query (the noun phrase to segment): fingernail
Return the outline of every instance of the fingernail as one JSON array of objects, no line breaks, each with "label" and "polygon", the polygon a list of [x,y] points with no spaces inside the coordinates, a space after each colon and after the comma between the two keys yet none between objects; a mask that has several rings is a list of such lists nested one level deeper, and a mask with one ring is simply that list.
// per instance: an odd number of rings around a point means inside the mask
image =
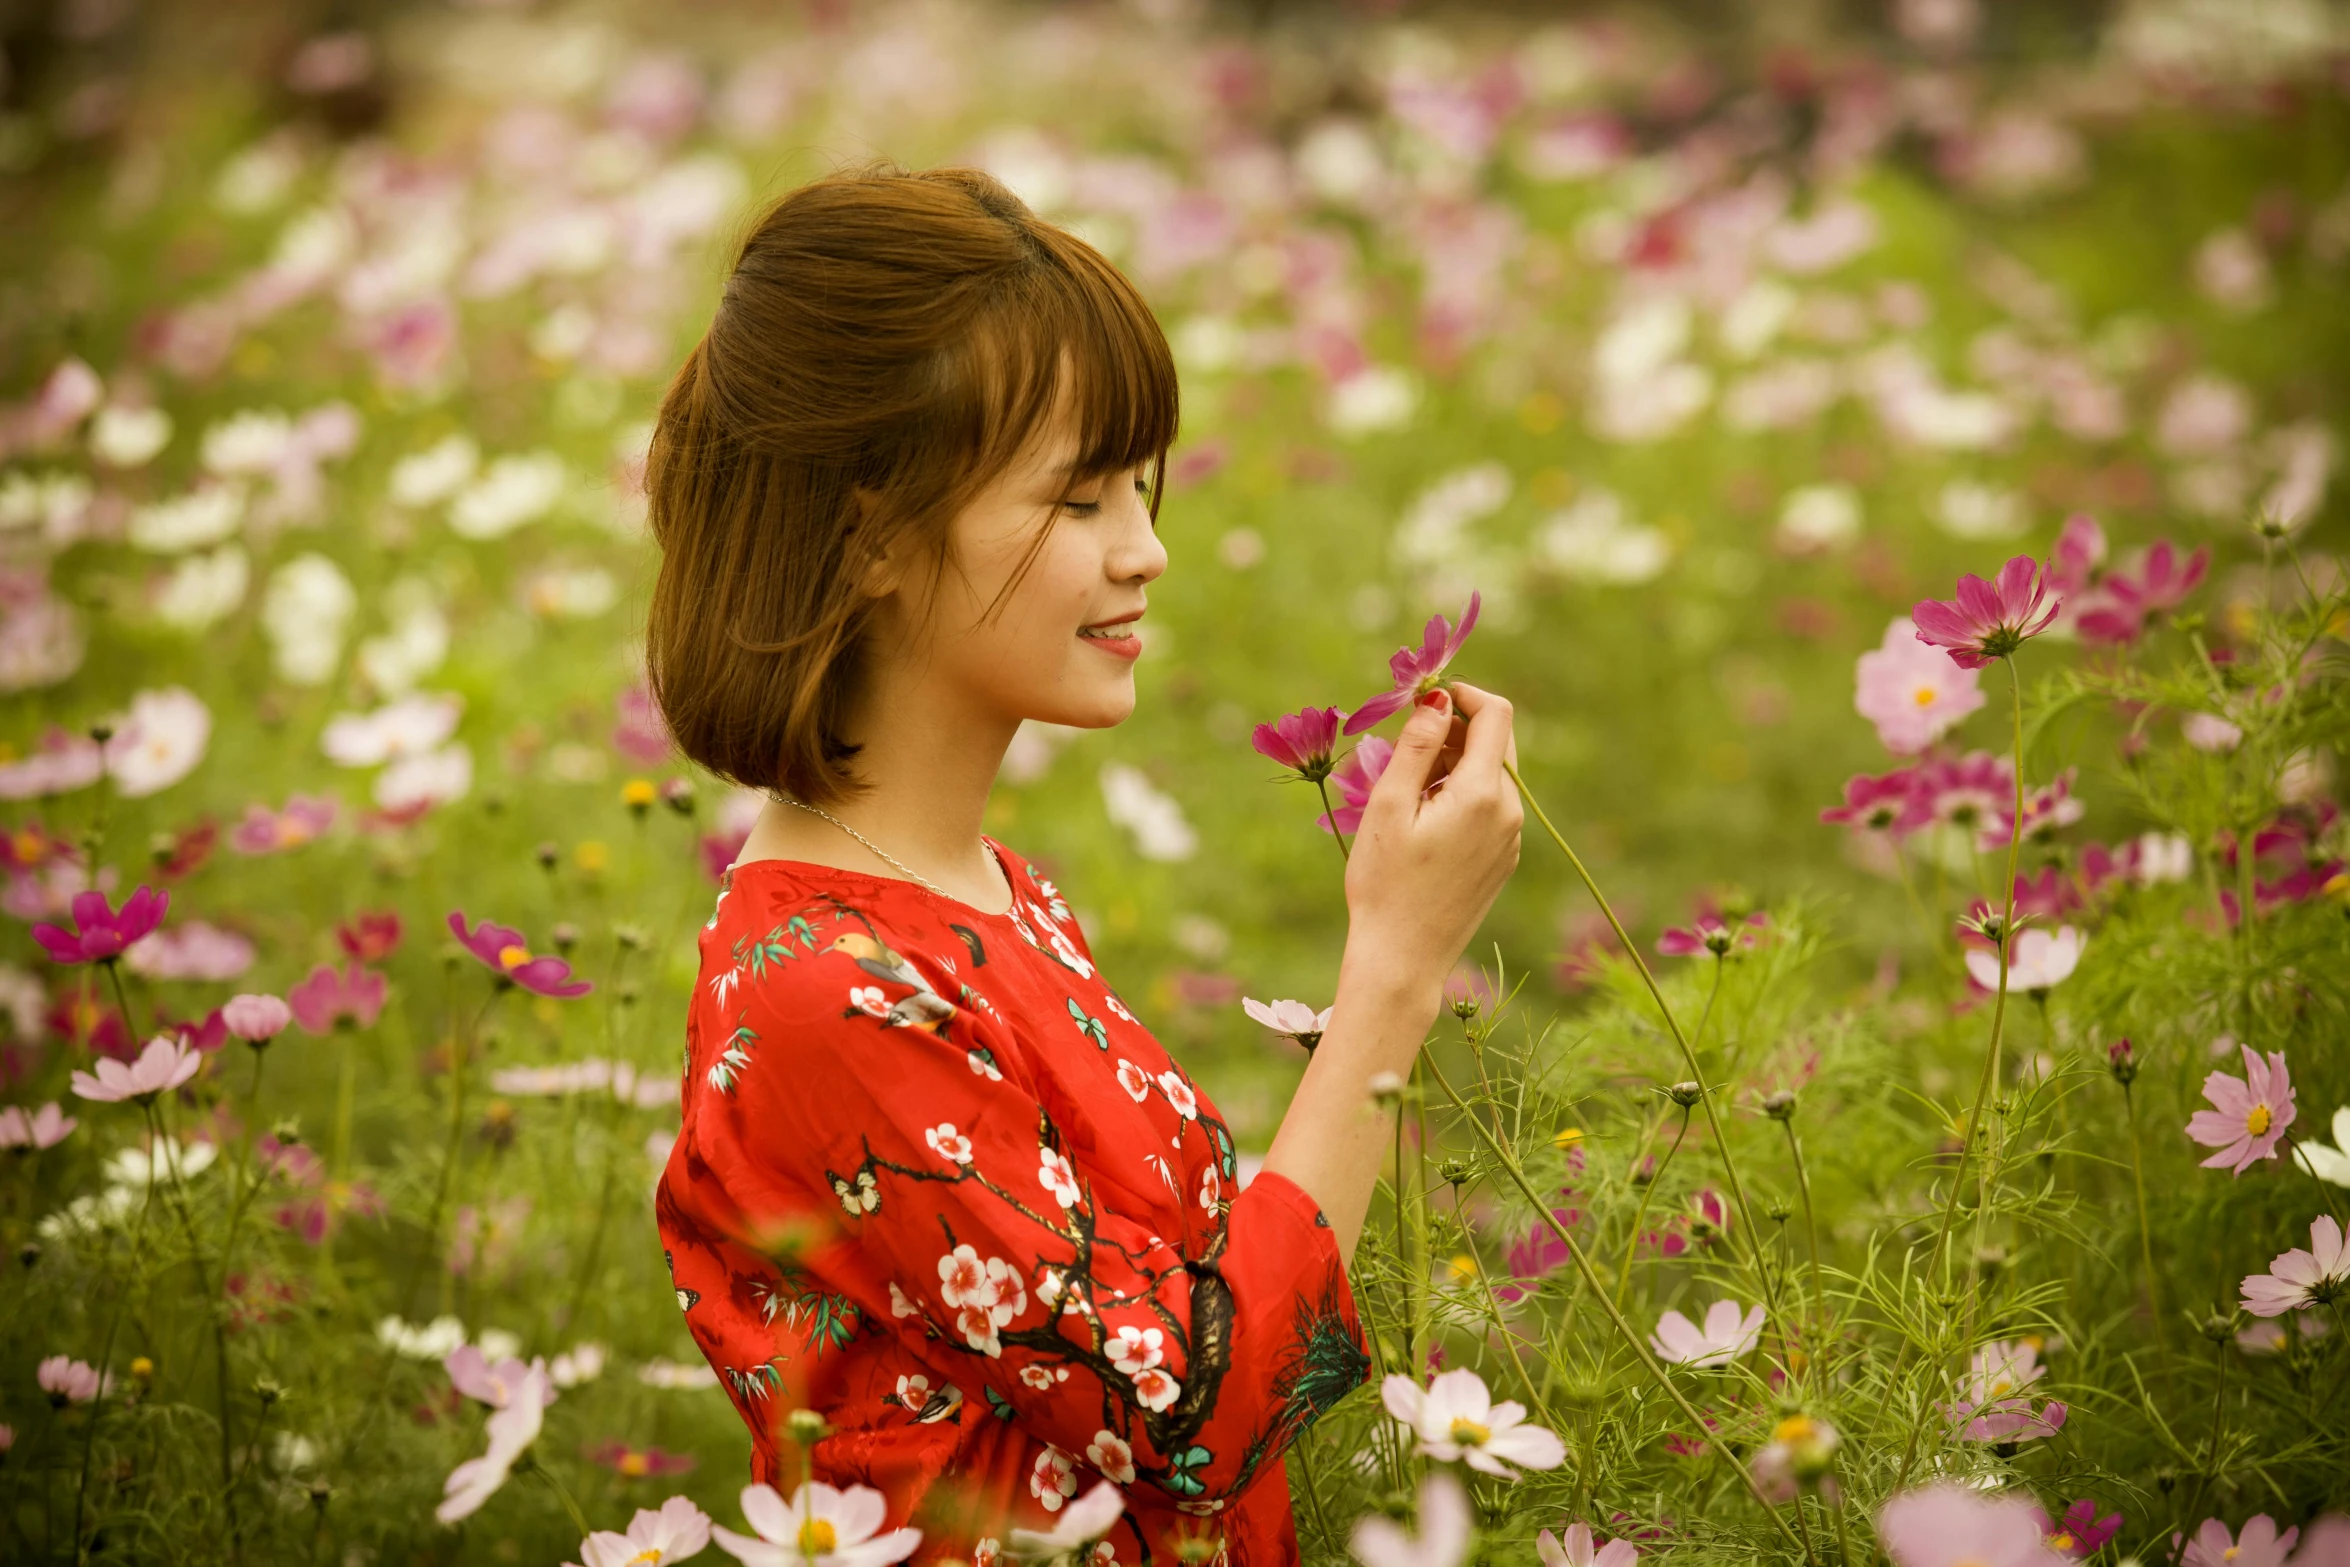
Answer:
[{"label": "fingernail", "polygon": [[1449,694],[1441,689],[1435,689],[1421,695],[1417,700],[1417,705],[1441,712],[1449,706]]}]

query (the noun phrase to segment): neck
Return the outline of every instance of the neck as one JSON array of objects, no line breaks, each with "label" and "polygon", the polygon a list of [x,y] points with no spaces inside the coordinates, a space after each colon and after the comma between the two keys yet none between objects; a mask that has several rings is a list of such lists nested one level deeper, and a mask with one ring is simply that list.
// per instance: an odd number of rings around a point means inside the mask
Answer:
[{"label": "neck", "polygon": [[[937,679],[891,679],[892,670],[870,684],[841,738],[860,747],[851,765],[864,790],[823,808],[950,895],[983,910],[1000,910],[1007,898],[1005,882],[980,838],[987,798],[1019,720],[977,708]],[[741,858],[787,858],[877,874],[897,873],[829,822],[789,806],[769,805]]]}]

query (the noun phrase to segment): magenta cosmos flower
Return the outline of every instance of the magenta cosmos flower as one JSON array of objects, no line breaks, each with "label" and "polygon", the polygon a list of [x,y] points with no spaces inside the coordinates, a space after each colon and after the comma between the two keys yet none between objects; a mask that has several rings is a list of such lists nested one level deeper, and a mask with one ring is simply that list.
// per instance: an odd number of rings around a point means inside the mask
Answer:
[{"label": "magenta cosmos flower", "polygon": [[386,976],[350,961],[339,971],[326,964],[317,965],[305,979],[290,988],[286,999],[294,1019],[308,1034],[326,1035],[345,1025],[362,1030],[373,1025],[387,1000]]},{"label": "magenta cosmos flower", "polygon": [[2296,1116],[2294,1094],[2283,1052],[2270,1052],[2266,1064],[2249,1046],[2240,1046],[2247,1074],[2241,1079],[2216,1071],[2207,1076],[2202,1092],[2215,1108],[2195,1112],[2184,1130],[2198,1144],[2221,1150],[2201,1163],[2207,1168],[2226,1168],[2238,1176],[2255,1160],[2276,1158],[2276,1146]]},{"label": "magenta cosmos flower", "polygon": [[559,957],[531,955],[520,931],[485,920],[469,932],[463,911],[452,911],[447,923],[460,942],[501,980],[542,995],[566,999],[587,994],[593,987],[590,982],[570,980],[571,966]]},{"label": "magenta cosmos flower", "polygon": [[109,961],[119,957],[130,946],[153,932],[163,921],[170,895],[142,885],[116,911],[102,891],[86,890],[75,894],[70,908],[73,930],[49,922],[36,925],[31,933],[55,963],[66,964]]},{"label": "magenta cosmos flower", "polygon": [[1360,734],[1438,686],[1451,659],[1456,656],[1476,622],[1481,604],[1481,594],[1473,592],[1457,627],[1441,615],[1432,616],[1426,624],[1422,647],[1399,649],[1389,660],[1394,689],[1368,700],[1347,719],[1343,732],[1349,736]]},{"label": "magenta cosmos flower", "polygon": [[2046,629],[2061,607],[2061,598],[2053,595],[2038,563],[2029,556],[2017,556],[2003,566],[1994,582],[1969,573],[1961,577],[1953,601],[1919,600],[1912,612],[1918,641],[1945,649],[1954,662],[1969,670],[2012,655],[2022,644]]},{"label": "magenta cosmos flower", "polygon": [[2248,1518],[2239,1534],[2232,1534],[2219,1518],[2207,1518],[2188,1542],[2179,1558],[2180,1567],[2283,1567],[2301,1532],[2297,1527],[2278,1532],[2274,1519],[2265,1513]]},{"label": "magenta cosmos flower", "polygon": [[1725,956],[1735,947],[1753,948],[1758,942],[1757,930],[1767,924],[1767,915],[1757,911],[1742,921],[1749,929],[1736,932],[1716,914],[1701,915],[1691,926],[1670,928],[1663,932],[1657,944],[1657,951],[1664,956],[1693,956],[1704,952],[1720,957]]},{"label": "magenta cosmos flower", "polygon": [[2050,1547],[2040,1527],[2036,1506],[2025,1496],[1981,1492],[1952,1482],[1942,1482],[1899,1494],[1887,1501],[1878,1517],[1878,1534],[1897,1567],[2063,1567],[2067,1559]]},{"label": "magenta cosmos flower", "polygon": [[175,1038],[159,1036],[151,1040],[132,1063],[100,1058],[95,1064],[95,1075],[77,1070],[71,1074],[71,1087],[76,1096],[96,1102],[148,1101],[159,1094],[182,1086],[202,1068],[204,1056]]},{"label": "magenta cosmos flower", "polygon": [[249,805],[244,818],[231,833],[231,847],[245,855],[264,855],[298,847],[314,841],[330,828],[338,812],[338,802],[331,796],[298,794],[290,797],[282,812],[257,803]]},{"label": "magenta cosmos flower", "polygon": [[2273,1259],[2270,1273],[2245,1277],[2240,1287],[2244,1308],[2256,1317],[2273,1318],[2300,1309],[2328,1304],[2341,1296],[2350,1282],[2350,1246],[2339,1223],[2331,1215],[2322,1215],[2311,1223],[2309,1249],[2291,1248]]},{"label": "magenta cosmos flower", "polygon": [[2118,1511],[2099,1519],[2096,1505],[2093,1499],[2082,1498],[2073,1502],[2060,1520],[2050,1520],[2044,1512],[2034,1509],[2050,1548],[2076,1560],[2084,1560],[2100,1551],[2119,1531],[2124,1518]]},{"label": "magenta cosmos flower", "polygon": [[1251,738],[1254,749],[1271,760],[1294,771],[1310,783],[1327,778],[1333,769],[1332,755],[1343,715],[1334,707],[1308,708],[1270,723],[1257,725]]},{"label": "magenta cosmos flower", "polygon": [[1941,1407],[1959,1439],[2011,1444],[2051,1436],[2066,1423],[2068,1407],[2052,1399],[2035,1412],[2028,1397],[2033,1387],[2045,1376],[2046,1368],[2038,1363],[2035,1340],[1998,1341],[1974,1351],[1967,1374],[1958,1380],[1958,1399]]},{"label": "magenta cosmos flower", "polygon": [[1822,823],[1848,826],[1858,833],[1877,833],[1899,838],[1926,825],[1931,818],[1921,767],[1912,766],[1881,776],[1857,775],[1847,781],[1842,804],[1820,812]]}]

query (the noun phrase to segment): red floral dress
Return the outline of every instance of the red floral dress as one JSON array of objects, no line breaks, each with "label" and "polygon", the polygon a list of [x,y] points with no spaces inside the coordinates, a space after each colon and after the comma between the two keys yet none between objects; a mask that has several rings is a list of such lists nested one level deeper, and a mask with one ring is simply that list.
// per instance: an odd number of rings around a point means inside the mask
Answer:
[{"label": "red floral dress", "polygon": [[1104,1476],[1124,1490],[1128,1511],[1091,1565],[1170,1563],[1179,1543],[1221,1540],[1229,1562],[1268,1567],[1298,1558],[1282,1452],[1299,1431],[1365,1378],[1368,1363],[1334,1235],[1313,1199],[1271,1172],[1237,1190],[1235,1147],[1214,1108],[1097,973],[1083,935],[1050,881],[990,840],[1015,896],[1007,914],[987,914],[909,882],[785,861],[753,861],[728,871],[700,940],[700,977],[689,1014],[682,1131],[659,1185],[656,1214],[679,1305],[753,1435],[752,1475],[787,1492],[802,1478],[781,1422],[798,1407],[820,1411],[832,1430],[815,1448],[816,1478],[879,1488],[891,1523],[924,1530],[916,1563],[963,1557],[986,1567],[1014,1527],[1049,1531],[1063,1505]]}]

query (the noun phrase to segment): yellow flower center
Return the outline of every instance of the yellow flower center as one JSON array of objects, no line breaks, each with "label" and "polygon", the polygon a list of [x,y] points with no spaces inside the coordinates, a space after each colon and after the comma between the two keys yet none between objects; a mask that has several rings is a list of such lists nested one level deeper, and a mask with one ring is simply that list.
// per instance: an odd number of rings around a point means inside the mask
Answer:
[{"label": "yellow flower center", "polygon": [[1559,1130],[1554,1137],[1554,1146],[1564,1151],[1579,1143],[1584,1138],[1584,1132],[1578,1127],[1566,1127]]},{"label": "yellow flower center", "polygon": [[649,1461],[646,1455],[640,1452],[630,1451],[623,1455],[616,1466],[618,1471],[623,1475],[634,1478],[645,1477],[649,1472]]},{"label": "yellow flower center", "polygon": [[2222,1554],[2222,1561],[2233,1561],[2241,1551],[2241,1545],[2231,1545]]},{"label": "yellow flower center", "polygon": [[1930,706],[1935,701],[1937,694],[1935,688],[1928,686],[1920,686],[1913,692],[1913,700],[1917,706],[1922,708]]},{"label": "yellow flower center", "polygon": [[834,1550],[837,1542],[837,1534],[832,1521],[821,1518],[812,1518],[803,1523],[799,1532],[798,1543],[801,1555],[812,1558],[828,1554]]},{"label": "yellow flower center", "polygon": [[1465,1252],[1449,1259],[1449,1269],[1454,1280],[1465,1281],[1474,1278],[1478,1272],[1476,1260]]},{"label": "yellow flower center", "polygon": [[630,1559],[627,1567],[637,1567],[637,1564],[644,1564],[644,1567],[657,1567],[664,1559],[664,1552],[658,1547],[649,1547]]},{"label": "yellow flower center", "polygon": [[1808,1416],[1798,1414],[1780,1421],[1773,1429],[1772,1441],[1784,1443],[1792,1443],[1809,1439],[1813,1435],[1814,1425]]},{"label": "yellow flower center", "polygon": [[1454,1443],[1466,1446],[1483,1446],[1491,1437],[1490,1427],[1459,1417],[1452,1419],[1449,1430],[1449,1439]]},{"label": "yellow flower center", "polygon": [[2069,1532],[2060,1531],[2049,1536],[2046,1543],[2053,1549],[2061,1553],[2069,1553],[2074,1547],[2076,1542]]},{"label": "yellow flower center", "polygon": [[2249,1134],[2256,1137],[2264,1134],[2271,1125],[2272,1115],[2269,1107],[2264,1104],[2255,1104],[2246,1117],[2246,1126]]},{"label": "yellow flower center", "polygon": [[630,806],[648,806],[657,798],[656,788],[649,780],[633,779],[624,784],[622,792],[623,802]]},{"label": "yellow flower center", "polygon": [[530,961],[530,954],[526,948],[518,945],[510,945],[501,949],[496,957],[501,970],[511,971]]},{"label": "yellow flower center", "polygon": [[305,823],[290,817],[279,819],[276,835],[279,845],[287,847],[299,846],[310,841],[313,835],[310,829]]}]

